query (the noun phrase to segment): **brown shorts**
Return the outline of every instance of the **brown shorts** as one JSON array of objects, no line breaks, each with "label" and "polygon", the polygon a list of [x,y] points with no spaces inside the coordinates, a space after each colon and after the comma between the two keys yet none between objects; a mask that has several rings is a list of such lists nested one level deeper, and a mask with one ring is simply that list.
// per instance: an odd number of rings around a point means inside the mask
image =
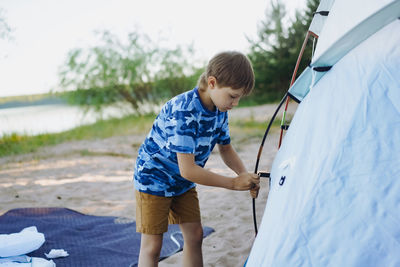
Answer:
[{"label": "brown shorts", "polygon": [[170,197],[157,196],[137,191],[135,191],[136,201],[136,231],[146,234],[161,234],[168,231],[168,224],[178,224],[190,222],[201,222],[199,203],[196,189],[192,188],[183,194],[178,196]]}]

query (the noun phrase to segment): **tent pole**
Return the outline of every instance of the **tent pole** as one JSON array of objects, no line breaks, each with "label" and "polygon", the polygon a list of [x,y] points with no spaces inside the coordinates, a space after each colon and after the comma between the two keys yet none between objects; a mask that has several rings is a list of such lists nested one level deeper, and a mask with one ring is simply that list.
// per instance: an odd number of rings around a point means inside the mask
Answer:
[{"label": "tent pole", "polygon": [[[310,36],[312,36],[316,38],[318,38],[318,36],[314,33],[310,31],[307,31],[307,33],[302,45],[300,52],[298,56],[294,71],[293,72],[289,88],[292,86],[295,80],[300,63],[307,43]],[[279,141],[278,148],[279,149],[281,145],[282,141],[284,127],[285,123],[285,119],[288,106],[290,98],[288,94],[286,101],[285,107],[282,118],[281,123],[281,128]]]},{"label": "tent pole", "polygon": [[[280,147],[283,133],[283,129],[282,125],[284,125],[285,116],[288,106],[289,100],[289,96],[287,92],[284,97],[282,99],[272,118],[271,119],[269,124],[265,133],[259,149],[256,161],[255,169],[254,173],[258,174],[258,167],[264,143],[274,120],[276,116],[284,101],[286,100],[286,103],[284,112],[281,125],[281,131],[280,136],[279,145],[278,149]],[[308,31],[302,45],[301,51],[300,51],[292,77],[290,85],[291,86],[294,82],[300,62],[304,52],[308,39],[311,36],[315,36],[313,37],[318,38],[318,36],[314,33],[310,31]],[[257,222],[255,204],[255,200],[253,197],[252,201],[253,215],[253,219],[255,232],[255,236],[257,236],[258,231],[257,226]]]}]

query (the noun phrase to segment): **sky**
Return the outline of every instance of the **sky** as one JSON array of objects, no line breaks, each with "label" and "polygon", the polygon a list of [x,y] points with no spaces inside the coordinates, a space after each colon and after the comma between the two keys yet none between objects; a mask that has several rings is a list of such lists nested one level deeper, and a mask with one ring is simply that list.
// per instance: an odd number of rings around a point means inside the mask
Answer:
[{"label": "sky", "polygon": [[[30,0],[0,0],[0,13],[12,29],[12,40],[0,40],[0,96],[12,96],[45,93],[52,89],[57,89],[59,70],[66,60],[68,51],[77,48],[85,48],[96,45],[99,39],[94,32],[108,30],[123,40],[129,32],[137,30],[149,36],[154,41],[164,38],[164,44],[172,48],[177,45],[186,46],[193,44],[196,58],[206,61],[218,52],[226,50],[235,50],[246,53],[250,45],[246,37],[256,40],[258,29],[265,16],[270,0],[204,0],[200,1],[186,0]],[[289,12],[305,8],[305,0],[283,0]]]}]

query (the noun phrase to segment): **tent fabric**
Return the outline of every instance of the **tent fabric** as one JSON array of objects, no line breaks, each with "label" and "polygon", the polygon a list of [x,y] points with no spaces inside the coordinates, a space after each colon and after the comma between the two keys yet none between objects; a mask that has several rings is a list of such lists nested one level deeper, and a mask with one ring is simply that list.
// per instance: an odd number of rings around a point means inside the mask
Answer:
[{"label": "tent fabric", "polygon": [[400,266],[400,214],[398,210],[400,206],[400,47],[400,20],[396,19],[353,49],[334,65],[318,82],[299,105],[286,135],[274,161],[271,172],[271,188],[261,224],[249,256],[246,267],[277,266]]},{"label": "tent fabric", "polygon": [[[0,216],[0,234],[9,234],[19,232],[24,228],[31,226],[36,226],[39,232],[45,235],[45,243],[38,249],[29,254],[27,256],[44,258],[44,253],[48,253],[52,249],[63,249],[69,253],[69,257],[52,259],[58,267],[122,266],[137,266],[140,244],[140,234],[136,233],[135,222],[130,219],[110,216],[95,216],[87,215],[65,208],[24,208],[20,209],[13,209]],[[168,232],[164,233],[163,244],[160,258],[164,259],[183,249],[183,239],[178,225],[169,225]],[[204,238],[215,231],[209,227],[204,227]]]},{"label": "tent fabric", "polygon": [[[330,9],[329,17],[324,24],[324,28],[319,37],[318,46],[315,51],[315,59],[319,58],[326,51],[332,48],[335,42],[358,25],[382,8],[394,4],[392,12],[400,11],[395,3],[400,1],[396,0],[354,0],[350,1],[346,0],[335,0]],[[325,0],[320,2],[326,2]]]},{"label": "tent fabric", "polygon": [[[313,19],[308,30],[319,36],[322,30],[326,20],[329,17],[318,14],[316,14],[313,18]],[[324,0],[326,1],[321,1],[316,11],[316,12],[327,11],[329,12],[331,8],[334,1],[335,0]]]},{"label": "tent fabric", "polygon": [[[378,6],[374,13],[367,17],[362,17],[361,22],[359,16],[357,22],[360,22],[351,29],[343,28],[348,31],[335,34],[341,37],[332,42],[331,37],[336,35],[334,34],[327,34],[326,32],[319,37],[317,46],[314,57],[309,67],[307,67],[289,90],[289,93],[292,98],[298,102],[301,102],[302,100],[325,73],[326,72],[318,72],[313,70],[314,67],[319,67],[332,66],[351,50],[374,33],[400,16],[400,0],[395,0],[385,4],[382,2],[380,6]],[[341,25],[342,16],[335,16],[333,10],[330,14],[326,24]],[[321,51],[320,47],[325,45],[328,43],[332,46],[321,54],[317,51]],[[338,5],[340,6],[340,1],[336,1],[334,7]],[[327,42],[325,37],[328,36],[331,43]]]}]

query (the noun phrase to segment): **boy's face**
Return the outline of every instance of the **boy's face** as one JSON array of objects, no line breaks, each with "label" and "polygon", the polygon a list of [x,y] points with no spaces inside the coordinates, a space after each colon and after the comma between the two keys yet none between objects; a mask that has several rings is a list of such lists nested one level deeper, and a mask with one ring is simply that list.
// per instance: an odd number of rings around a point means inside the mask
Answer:
[{"label": "boy's face", "polygon": [[211,88],[210,95],[213,103],[220,111],[224,112],[229,110],[238,105],[239,101],[243,94],[243,88],[241,89],[233,89],[230,87],[220,87],[216,84],[212,90]]}]

